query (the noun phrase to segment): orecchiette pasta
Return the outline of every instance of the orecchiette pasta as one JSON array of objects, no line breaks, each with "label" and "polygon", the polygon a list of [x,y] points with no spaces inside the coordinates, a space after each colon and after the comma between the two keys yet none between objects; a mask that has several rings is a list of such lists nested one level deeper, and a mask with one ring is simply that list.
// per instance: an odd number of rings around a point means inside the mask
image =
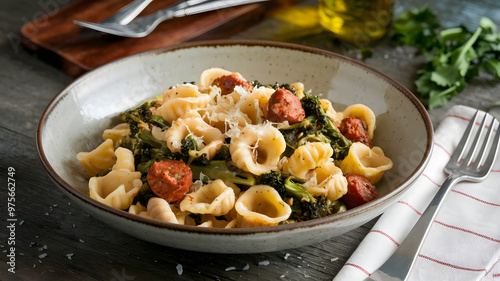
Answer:
[{"label": "orecchiette pasta", "polygon": [[115,170],[127,170],[131,172],[135,171],[134,159],[132,151],[128,149],[121,147],[119,147],[115,150],[116,162],[112,169]]},{"label": "orecchiette pasta", "polygon": [[128,209],[132,203],[134,198],[139,192],[142,185],[141,176],[141,172],[133,172],[126,170],[113,170],[106,175],[101,177],[92,177],[89,182],[89,193],[90,197],[100,202],[117,209]]},{"label": "orecchiette pasta", "polygon": [[330,200],[334,201],[342,197],[347,192],[348,184],[346,179],[343,175],[342,170],[338,167],[331,161],[324,161],[316,168],[307,175],[308,180],[304,185],[307,191],[314,196],[326,196]]},{"label": "orecchiette pasta", "polygon": [[210,68],[208,69],[203,71],[200,76],[199,87],[202,88],[207,88],[212,85],[213,81],[217,78],[223,76],[233,74],[242,77],[241,74],[232,72],[224,69],[218,68]]},{"label": "orecchiette pasta", "polygon": [[256,185],[241,194],[236,203],[235,208],[237,212],[241,217],[241,227],[250,227],[269,226],[276,225],[280,222],[288,219],[291,213],[291,209],[289,205],[284,202],[278,192],[272,187],[265,185]]},{"label": "orecchiette pasta", "polygon": [[268,124],[261,124],[257,125],[248,125],[240,131],[239,135],[231,139],[230,148],[231,157],[236,166],[241,169],[257,175],[273,170],[277,170],[281,154],[285,151],[286,147],[285,141],[279,130]]},{"label": "orecchiette pasta", "polygon": [[339,113],[335,111],[332,104],[329,100],[325,99],[320,99],[321,105],[327,116],[331,118],[336,127],[339,127],[343,118],[343,116],[342,112]]},{"label": "orecchiette pasta", "polygon": [[351,117],[355,117],[359,118],[364,121],[365,121],[368,128],[368,132],[370,139],[373,139],[374,132],[376,125],[376,118],[374,113],[370,108],[365,105],[361,104],[355,104],[347,107],[342,113],[342,119],[344,118]]},{"label": "orecchiette pasta", "polygon": [[235,202],[235,194],[233,189],[224,184],[222,180],[218,179],[208,184],[203,186],[195,192],[186,194],[186,195],[180,204],[180,209],[183,211],[187,211],[198,214],[210,214],[216,216],[226,215],[233,207]]},{"label": "orecchiette pasta", "polygon": [[121,123],[110,129],[108,129],[104,130],[102,137],[104,141],[108,139],[112,140],[114,144],[118,143],[119,139],[130,134],[130,125],[127,123]]},{"label": "orecchiette pasta", "polygon": [[214,127],[218,129],[222,132],[227,133],[230,129],[235,128],[241,128],[252,122],[252,121],[247,115],[242,112],[234,105],[225,106],[221,105],[217,105],[198,110],[201,115],[204,121]]},{"label": "orecchiette pasta", "polygon": [[200,93],[196,85],[184,84],[170,89],[163,94],[164,98],[163,102],[161,106],[154,110],[154,114],[158,115],[164,118],[166,121],[171,122],[185,115],[189,112],[194,109],[205,107],[209,103],[210,99],[209,95]]},{"label": "orecchiette pasta", "polygon": [[[378,146],[370,147],[376,124],[375,114],[369,107],[359,104],[349,106],[342,112],[336,111],[331,101],[312,96],[302,83],[264,85],[256,81],[249,82],[239,73],[219,68],[209,68],[202,73],[197,84],[184,83],[173,86],[155,98],[121,114],[122,123],[102,133],[103,143],[90,152],[81,152],[76,155],[89,177],[89,193],[90,197],[111,207],[128,211],[132,214],[165,222],[192,226],[222,228],[259,227],[308,220],[354,207],[370,200],[358,203],[349,202],[349,196],[359,188],[375,189],[368,182],[375,185],[386,171],[392,167],[392,162]],[[347,117],[360,118],[364,122]]]},{"label": "orecchiette pasta", "polygon": [[283,164],[283,169],[285,172],[289,172],[296,176],[301,178],[305,178],[306,174],[311,170],[316,168],[323,162],[330,158],[333,154],[333,150],[329,144],[321,142],[313,142],[298,147],[294,152]]},{"label": "orecchiette pasta", "polygon": [[165,222],[167,222],[179,224],[179,222],[176,215],[172,209],[170,204],[165,200],[161,198],[156,197],[152,197],[154,198],[149,199],[147,206],[147,211],[151,218]]},{"label": "orecchiette pasta", "polygon": [[351,173],[365,176],[372,184],[376,184],[381,178],[384,172],[392,168],[393,165],[392,160],[385,156],[381,148],[377,147],[370,148],[364,144],[360,143],[353,143],[346,158],[341,162],[340,168],[346,173]]},{"label": "orecchiette pasta", "polygon": [[245,114],[250,118],[252,124],[259,124],[263,122],[267,116],[267,106],[270,96],[274,93],[275,89],[264,87],[261,87],[254,89],[252,93],[239,100],[236,106]]},{"label": "orecchiette pasta", "polygon": [[198,117],[191,117],[187,118],[179,119],[173,122],[171,127],[166,131],[165,135],[165,139],[170,150],[174,152],[181,152],[181,143],[188,135],[192,135],[201,140],[200,145],[207,145],[216,140],[221,140],[225,137],[220,130],[211,126],[204,122],[202,118]]},{"label": "orecchiette pasta", "polygon": [[107,169],[112,167],[116,161],[116,158],[114,152],[114,147],[112,139],[107,139],[96,148],[90,152],[81,152],[77,154],[77,158],[80,162],[84,168],[88,176],[92,177],[102,172]]},{"label": "orecchiette pasta", "polygon": [[138,203],[129,207],[129,213],[137,215],[144,217],[150,218],[150,216],[147,211],[147,208],[144,206],[139,202]]}]

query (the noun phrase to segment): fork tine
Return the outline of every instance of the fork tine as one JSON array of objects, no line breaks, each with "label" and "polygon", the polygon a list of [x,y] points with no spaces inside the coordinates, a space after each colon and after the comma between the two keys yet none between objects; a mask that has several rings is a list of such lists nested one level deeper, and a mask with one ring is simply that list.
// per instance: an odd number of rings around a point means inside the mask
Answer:
[{"label": "fork tine", "polygon": [[477,119],[479,111],[476,111],[474,115],[471,119],[458,145],[449,162],[452,163],[457,163],[461,160],[466,148],[470,138],[472,134],[473,129]]},{"label": "fork tine", "polygon": [[500,135],[500,125],[499,121],[494,118],[493,119],[491,123],[489,132],[488,136],[490,136],[495,127],[493,123],[497,123],[495,136],[494,136],[490,151],[489,152],[487,157],[482,166],[481,175],[483,177],[487,176],[493,165],[498,154],[499,149]]},{"label": "fork tine", "polygon": [[[486,113],[485,113],[477,131],[473,142],[470,146],[470,148],[465,159],[467,159],[467,162],[465,163],[466,167],[467,167],[473,163],[478,164],[479,164],[481,156],[481,155],[484,151],[485,147],[483,144],[482,148],[483,147],[480,154],[477,155],[479,155],[479,159],[475,161],[474,161],[476,154],[475,154],[477,150],[480,145],[479,143],[481,139],[481,135],[482,135],[485,128],[485,125],[488,114]],[[486,145],[488,141],[487,137],[484,140],[484,144]],[[474,124],[475,126],[475,122],[474,120]]]},{"label": "fork tine", "polygon": [[[488,126],[488,130],[485,137],[484,138],[481,146],[481,150],[479,152],[477,156],[477,160],[473,163],[472,168],[475,169],[479,170],[484,160],[487,155],[488,154],[486,150],[491,143],[491,137],[494,131],[495,120],[496,119],[491,116],[491,120]],[[485,114],[485,119],[484,117],[483,123],[484,123],[486,118],[490,114]],[[480,125],[484,127],[484,124],[482,124]]]}]

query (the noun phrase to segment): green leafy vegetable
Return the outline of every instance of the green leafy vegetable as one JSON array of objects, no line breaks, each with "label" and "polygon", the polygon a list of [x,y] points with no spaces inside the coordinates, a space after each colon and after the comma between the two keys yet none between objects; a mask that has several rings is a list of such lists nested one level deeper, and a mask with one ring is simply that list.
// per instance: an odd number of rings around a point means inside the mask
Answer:
[{"label": "green leafy vegetable", "polygon": [[221,179],[221,180],[238,184],[249,186],[255,185],[256,180],[252,174],[239,169],[237,167],[230,165],[223,160],[212,160],[206,165],[197,165],[191,164],[190,167],[193,175],[193,179],[196,180],[200,179],[203,180],[202,175],[206,177],[211,180]]},{"label": "green leafy vegetable", "polygon": [[323,196],[323,197],[318,198],[317,202],[311,203],[304,201],[294,200],[292,207],[292,213],[289,219],[290,222],[297,221],[302,221],[314,219],[337,213],[341,213],[346,211],[347,209],[344,203],[340,200],[331,201],[327,198]]},{"label": "green leafy vegetable", "polygon": [[424,67],[417,72],[416,86],[418,94],[429,101],[427,105],[429,109],[435,108],[443,105],[464,89],[471,80],[480,74],[481,70],[489,72],[496,78],[500,78],[500,35],[495,24],[488,18],[484,17],[480,20],[479,27],[472,33],[462,26],[439,31],[440,26],[436,20],[436,16],[426,7],[419,9],[414,9],[400,15],[394,25],[395,32],[394,39],[400,43],[417,47],[427,58]]},{"label": "green leafy vegetable", "polygon": [[435,15],[430,10],[428,6],[425,6],[421,8],[416,8],[400,15],[394,23],[395,33],[393,39],[402,44],[414,46],[419,48],[422,54],[435,47],[439,47],[440,43],[437,39],[437,30],[440,26]]},{"label": "green leafy vegetable", "polygon": [[301,123],[295,124],[287,129],[282,129],[281,131],[285,138],[287,145],[295,149],[306,142],[325,142],[330,144],[334,152],[332,158],[337,159],[343,159],[348,153],[351,143],[348,139],[343,136],[333,124],[333,121],[325,113],[321,104],[319,97],[310,95],[305,93],[301,100],[302,105],[304,109],[306,117]]},{"label": "green leafy vegetable", "polygon": [[312,196],[303,186],[304,180],[287,173],[271,171],[271,172],[263,174],[258,178],[258,183],[268,185],[276,189],[283,199],[292,198],[292,213],[289,219],[284,223],[289,223],[297,221],[303,221],[318,218],[345,211],[346,207],[341,200],[332,201],[323,196],[317,197]]}]

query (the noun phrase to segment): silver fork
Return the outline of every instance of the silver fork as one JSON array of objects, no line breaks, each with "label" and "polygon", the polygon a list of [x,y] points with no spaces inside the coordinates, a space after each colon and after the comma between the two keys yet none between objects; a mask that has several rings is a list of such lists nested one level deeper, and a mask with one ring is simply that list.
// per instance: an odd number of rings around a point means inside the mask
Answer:
[{"label": "silver fork", "polygon": [[144,37],[151,33],[158,25],[160,23],[166,20],[215,10],[253,3],[269,1],[270,0],[220,0],[216,1],[202,0],[187,0],[189,1],[184,1],[146,16],[140,17],[126,25],[115,23],[96,23],[74,20],[74,23],[84,27],[102,32],[125,37],[139,38]]},{"label": "silver fork", "polygon": [[[453,185],[460,181],[465,180],[477,182],[484,180],[488,175],[498,154],[500,133],[500,126],[498,121],[488,113],[477,111],[469,123],[464,134],[451,158],[443,170],[449,175],[442,185],[433,199],[404,241],[401,244],[396,251],[378,270],[373,273],[365,280],[382,281],[395,281],[406,280],[413,266],[414,261],[432,224],[444,198]],[[480,114],[484,115],[480,125],[476,126]],[[491,118],[488,125],[486,121]]]},{"label": "silver fork", "polygon": [[129,23],[139,15],[153,0],[135,0],[118,10],[116,13],[102,21],[99,23],[117,23],[115,24],[125,25]]}]

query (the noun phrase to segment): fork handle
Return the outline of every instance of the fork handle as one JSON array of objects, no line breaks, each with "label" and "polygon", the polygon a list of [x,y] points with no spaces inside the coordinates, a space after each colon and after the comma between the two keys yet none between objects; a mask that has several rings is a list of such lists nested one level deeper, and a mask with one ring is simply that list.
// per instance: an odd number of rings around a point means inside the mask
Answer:
[{"label": "fork handle", "polygon": [[434,220],[444,198],[448,193],[452,186],[458,182],[462,177],[461,175],[451,174],[443,183],[436,194],[415,225],[401,244],[390,258],[375,272],[366,279],[366,281],[370,280],[377,281],[390,280],[405,280],[412,268],[416,257],[420,250],[422,243],[426,236]]}]

